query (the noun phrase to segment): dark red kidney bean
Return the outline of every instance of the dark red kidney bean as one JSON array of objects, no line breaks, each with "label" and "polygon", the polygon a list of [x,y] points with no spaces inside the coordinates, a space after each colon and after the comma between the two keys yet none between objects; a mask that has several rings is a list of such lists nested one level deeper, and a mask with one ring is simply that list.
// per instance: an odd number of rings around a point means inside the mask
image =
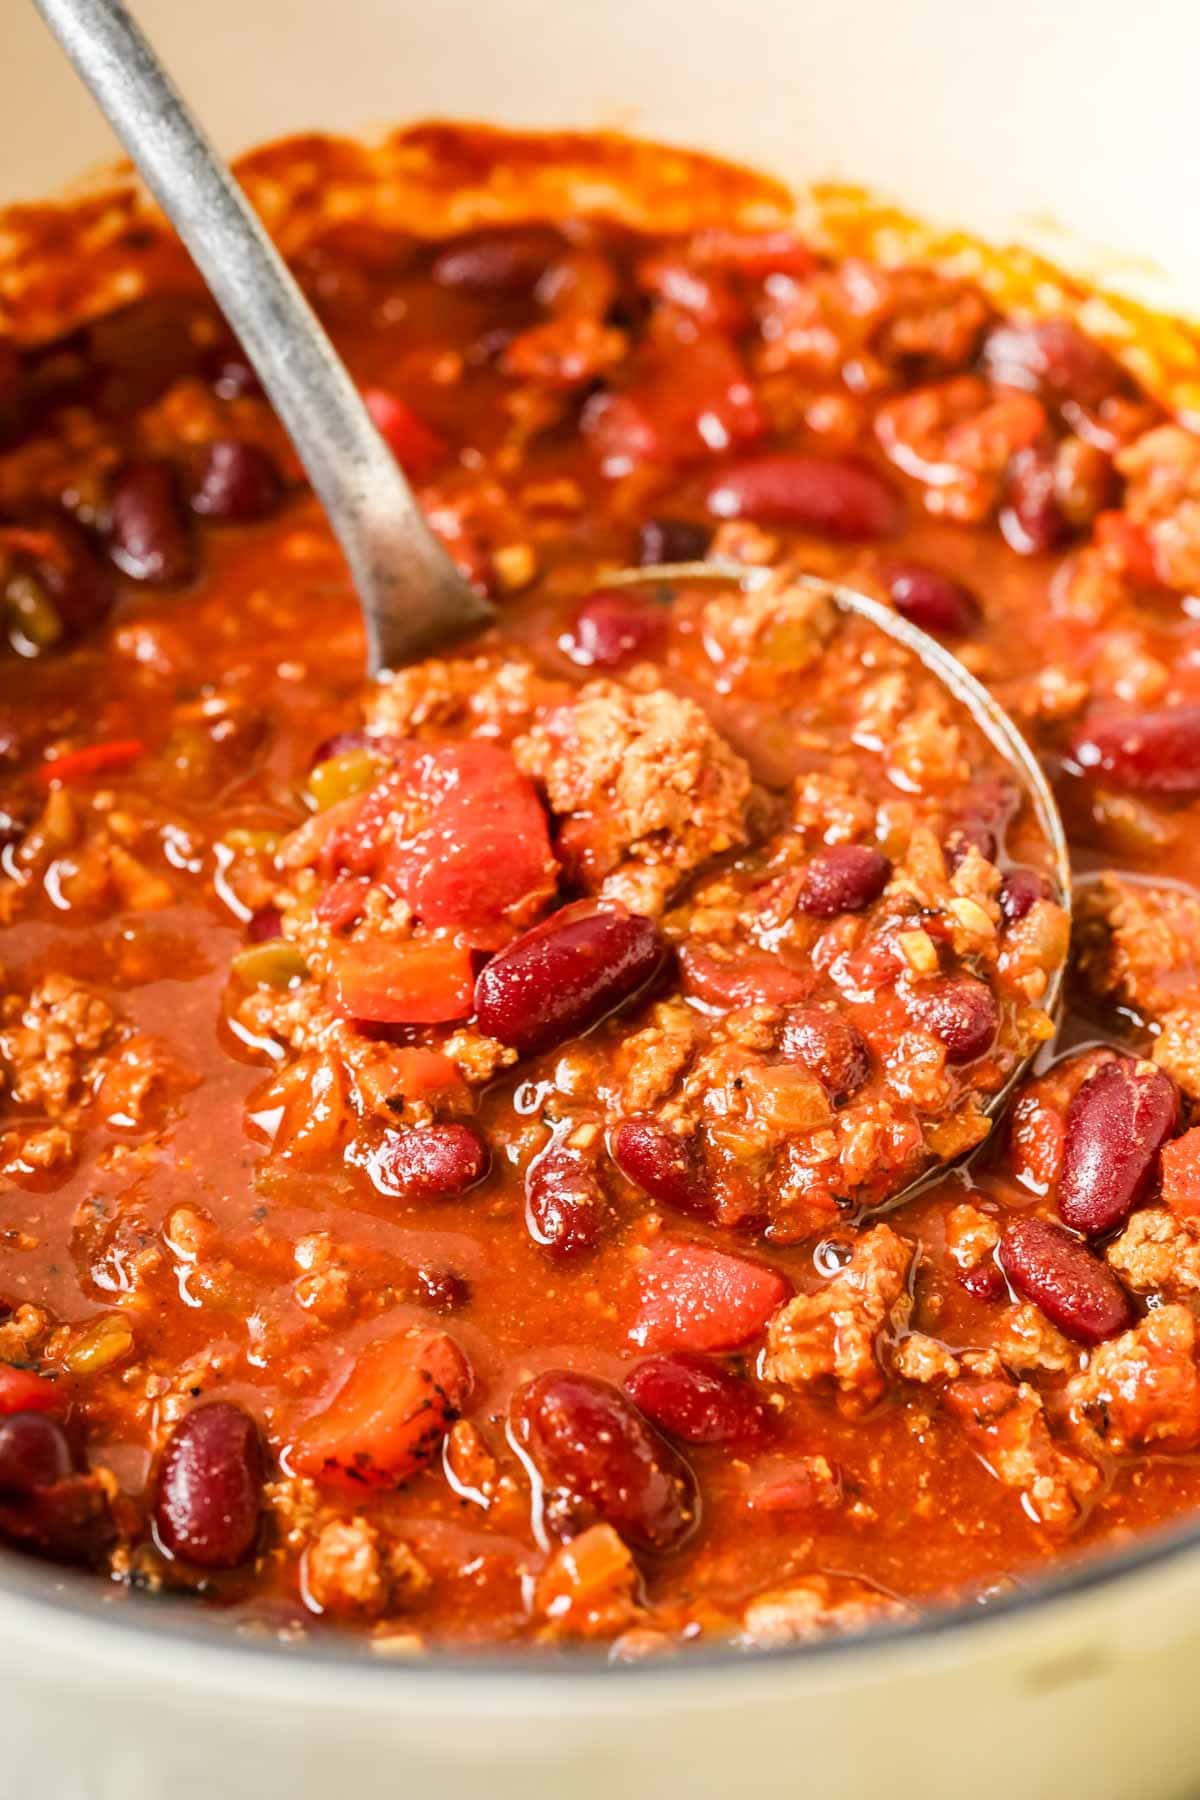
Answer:
[{"label": "dark red kidney bean", "polygon": [[108,539],[109,552],[119,568],[131,579],[168,586],[183,585],[195,571],[194,546],[172,466],[162,459],[143,458],[124,463],[114,475],[110,495]]},{"label": "dark red kidney bean", "polygon": [[786,525],[842,540],[868,540],[890,535],[900,526],[902,502],[884,477],[868,466],[851,460],[833,461],[797,454],[781,453],[750,459],[728,466],[709,486],[706,499],[709,510],[718,518],[748,518],[762,523]]},{"label": "dark red kidney bean", "polygon": [[1057,1194],[1058,1213],[1067,1226],[1091,1236],[1113,1231],[1148,1192],[1157,1170],[1159,1151],[1177,1128],[1180,1098],[1175,1084],[1162,1070],[1128,1056],[1103,1064],[1076,1092],[1067,1110]]},{"label": "dark red kidney bean", "polygon": [[1012,1217],[1004,1227],[999,1253],[1001,1267],[1015,1291],[1037,1304],[1049,1320],[1073,1340],[1091,1346],[1131,1326],[1134,1316],[1129,1298],[1111,1270],[1080,1241],[1052,1223],[1035,1216]]},{"label": "dark red kidney bean", "polygon": [[976,1299],[987,1301],[996,1301],[1003,1297],[1006,1291],[1004,1278],[995,1262],[989,1260],[969,1268],[956,1270],[956,1276],[961,1286]]},{"label": "dark red kidney bean", "polygon": [[256,910],[247,923],[246,931],[248,942],[255,943],[269,941],[279,937],[282,933],[282,918],[277,908],[270,906]]},{"label": "dark red kidney bean", "polygon": [[956,866],[970,846],[989,861],[996,862],[999,858],[1008,826],[1020,803],[1019,793],[1013,785],[997,778],[983,780],[972,785],[959,802],[947,838],[947,854],[952,866]]},{"label": "dark red kidney bean", "polygon": [[527,1171],[525,1183],[527,1228],[533,1240],[556,1257],[568,1258],[588,1253],[598,1245],[611,1212],[592,1156],[566,1144],[553,1147],[535,1159]]},{"label": "dark red kidney bean", "polygon": [[1072,401],[1091,409],[1113,395],[1134,392],[1133,381],[1119,362],[1066,318],[1026,324],[999,324],[991,328],[981,347],[980,360],[983,372],[999,384],[1037,393],[1054,402]]},{"label": "dark red kidney bean", "polygon": [[711,1195],[689,1141],[667,1131],[650,1119],[632,1118],[622,1122],[612,1140],[612,1155],[621,1172],[652,1199],[677,1211],[705,1217],[711,1209]]},{"label": "dark red kidney bean", "polygon": [[195,477],[190,497],[193,511],[217,523],[250,523],[270,517],[278,508],[283,498],[283,485],[277,466],[268,452],[259,445],[236,439],[212,441],[206,448]]},{"label": "dark red kidney bean", "polygon": [[985,984],[971,976],[953,975],[926,982],[912,988],[906,998],[907,1009],[917,1021],[941,1041],[946,1051],[947,1061],[956,1065],[973,1061],[991,1048],[999,1027],[999,1010],[995,997]]},{"label": "dark red kidney bean", "polygon": [[1010,923],[1015,923],[1026,916],[1038,900],[1051,898],[1052,892],[1051,885],[1047,878],[1034,869],[1024,866],[1012,868],[1005,876],[998,898],[1003,917]]},{"label": "dark red kidney bean", "polygon": [[25,1412],[9,1415],[0,1421],[0,1493],[21,1494],[52,1485],[72,1474],[74,1460],[66,1434],[58,1422],[41,1413]]},{"label": "dark red kidney bean", "polygon": [[639,566],[645,567],[659,564],[682,563],[704,560],[712,539],[712,531],[705,525],[685,520],[660,517],[645,521],[639,528],[637,560]]},{"label": "dark red kidney bean", "polygon": [[463,1123],[447,1123],[386,1132],[383,1141],[371,1152],[368,1165],[373,1182],[381,1192],[411,1198],[440,1198],[460,1195],[479,1183],[487,1172],[490,1154],[475,1129]]},{"label": "dark red kidney bean", "polygon": [[480,1030],[525,1055],[541,1052],[591,1027],[642,988],[665,966],[669,947],[655,923],[647,917],[581,902],[568,906],[512,943],[482,969],[475,986],[475,1005]]},{"label": "dark red kidney bean", "polygon": [[253,1552],[258,1533],[265,1470],[262,1444],[257,1425],[241,1407],[223,1400],[199,1404],[175,1426],[162,1457],[154,1505],[154,1522],[159,1543],[168,1554],[204,1568],[232,1568],[248,1559]]},{"label": "dark red kidney bean", "polygon": [[965,584],[941,570],[919,563],[888,563],[881,573],[893,606],[906,619],[923,630],[939,636],[964,636],[976,628],[982,619],[982,609],[977,598]]},{"label": "dark red kidney bean", "polygon": [[222,399],[241,398],[261,392],[261,387],[257,375],[247,355],[240,345],[218,344],[207,353],[201,362],[201,373]]},{"label": "dark red kidney bean", "polygon": [[459,1311],[469,1303],[472,1292],[470,1281],[455,1269],[423,1267],[417,1270],[417,1278],[425,1303],[438,1313],[445,1314]]},{"label": "dark red kidney bean", "polygon": [[665,636],[666,619],[664,609],[648,596],[616,590],[600,590],[585,600],[576,613],[571,630],[560,643],[571,660],[582,666],[616,668],[640,656],[650,655]]},{"label": "dark red kidney bean", "polygon": [[682,1351],[656,1356],[638,1365],[625,1380],[625,1390],[645,1416],[661,1429],[689,1444],[722,1444],[755,1441],[765,1435],[768,1421],[762,1404],[747,1382],[719,1363],[695,1353]]},{"label": "dark red kidney bean", "polygon": [[114,584],[111,571],[98,555],[93,536],[62,508],[40,508],[24,513],[19,522],[33,531],[46,533],[54,546],[46,555],[25,555],[23,559],[56,611],[67,632],[80,633],[92,628],[108,614],[114,600]]},{"label": "dark red kidney bean", "polygon": [[581,1373],[553,1371],[534,1379],[514,1399],[514,1416],[518,1437],[545,1484],[541,1500],[545,1525],[556,1535],[570,1537],[596,1518],[612,1525],[633,1548],[660,1553],[674,1550],[692,1533],[699,1516],[699,1496],[693,1473],[676,1451],[659,1435],[624,1394],[609,1382]]},{"label": "dark red kidney bean", "polygon": [[1045,553],[1065,543],[1072,534],[1072,529],[1059,504],[1056,480],[1056,463],[1053,449],[1044,445],[1033,445],[1013,455],[1006,470],[1006,501],[1000,520],[1006,540],[1020,554]]},{"label": "dark red kidney bean", "polygon": [[[15,1309],[10,1302],[0,1298],[0,1324],[4,1323],[11,1317]],[[3,827],[0,824],[0,846],[7,841],[4,837]]]},{"label": "dark red kidney bean", "polygon": [[892,875],[892,862],[874,847],[843,843],[818,852],[804,870],[797,906],[801,912],[823,919],[833,918],[843,913],[862,911],[881,894]]},{"label": "dark red kidney bean", "polygon": [[1200,793],[1200,705],[1193,704],[1087,721],[1073,735],[1070,755],[1085,775],[1099,774],[1118,786],[1140,792],[1178,795]]},{"label": "dark red kidney bean", "polygon": [[781,1053],[789,1060],[799,1063],[820,1078],[834,1104],[843,1104],[864,1084],[870,1073],[869,1051],[864,1039],[853,1023],[842,1015],[818,1006],[792,1006],[785,1015],[780,1042]]},{"label": "dark red kidney bean", "polygon": [[531,292],[548,267],[563,255],[565,248],[563,237],[551,229],[537,226],[519,226],[508,229],[484,230],[461,237],[438,252],[430,268],[433,279],[442,286],[480,292],[517,294]]},{"label": "dark red kidney bean", "polygon": [[48,1485],[34,1487],[21,1493],[0,1491],[0,1536],[26,1551],[71,1563],[95,1563],[103,1560],[116,1541],[118,1535],[107,1492],[98,1474],[69,1472]]}]

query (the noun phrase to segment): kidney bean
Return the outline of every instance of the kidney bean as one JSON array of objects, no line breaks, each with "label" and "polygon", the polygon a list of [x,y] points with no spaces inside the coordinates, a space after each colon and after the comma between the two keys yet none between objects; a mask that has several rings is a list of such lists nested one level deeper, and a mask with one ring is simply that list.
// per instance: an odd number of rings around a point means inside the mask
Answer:
[{"label": "kidney bean", "polygon": [[948,834],[947,855],[952,867],[956,867],[969,847],[974,847],[989,861],[995,862],[999,857],[1009,822],[1018,808],[1020,796],[1012,784],[997,778],[980,780],[970,787],[955,808],[956,816]]},{"label": "kidney bean", "polygon": [[258,909],[247,922],[246,932],[248,941],[254,943],[270,941],[282,935],[282,919],[278,909],[272,905]]},{"label": "kidney bean", "polygon": [[116,471],[111,488],[108,536],[109,552],[117,565],[130,579],[169,586],[181,585],[192,577],[195,567],[193,543],[171,465],[162,459],[143,458],[126,462]]},{"label": "kidney bean", "polygon": [[883,570],[883,578],[893,605],[902,616],[921,629],[939,636],[964,636],[977,627],[982,617],[982,609],[977,598],[965,584],[941,570],[921,563],[888,563]]},{"label": "kidney bean", "polygon": [[261,388],[257,375],[247,355],[240,345],[221,343],[213,347],[202,360],[201,371],[205,379],[212,385],[219,396],[224,399],[242,398],[260,392]]},{"label": "kidney bean", "polygon": [[1073,760],[1086,774],[1100,774],[1115,785],[1138,792],[1178,795],[1200,794],[1200,704],[1185,705],[1083,722],[1070,741]]},{"label": "kidney bean", "polygon": [[560,643],[573,662],[586,667],[616,668],[640,656],[650,655],[664,636],[666,622],[664,609],[647,596],[618,590],[600,590],[585,600],[576,613],[571,630]]},{"label": "kidney bean", "polygon": [[23,516],[21,523],[33,534],[46,534],[46,553],[26,552],[23,559],[67,632],[82,633],[99,623],[110,611],[115,594],[111,570],[100,560],[91,534],[61,508],[41,508]]},{"label": "kidney bean", "polygon": [[731,464],[709,485],[706,498],[709,510],[718,518],[748,518],[761,523],[786,525],[842,540],[874,539],[889,535],[899,527],[902,515],[901,501],[884,477],[868,466],[851,460],[827,460],[799,454],[778,453]]},{"label": "kidney bean", "polygon": [[990,1302],[1001,1299],[1006,1291],[1004,1280],[999,1269],[993,1261],[986,1261],[969,1268],[957,1270],[956,1276],[961,1286],[976,1299]]},{"label": "kidney bean", "polygon": [[905,1002],[912,1016],[943,1043],[949,1063],[958,1065],[971,1062],[991,1048],[999,1026],[999,1011],[994,995],[984,983],[966,975],[955,975],[924,982],[911,989]]},{"label": "kidney bean", "polygon": [[1135,385],[1120,363],[1067,319],[1057,318],[1026,324],[998,324],[990,330],[980,350],[981,369],[997,384],[1023,389],[1059,403],[1069,400],[1092,410],[1114,394],[1132,394]]},{"label": "kidney bean", "polygon": [[1038,900],[1050,898],[1052,891],[1050,882],[1039,872],[1023,865],[1010,870],[1005,877],[999,893],[998,900],[1002,914],[1009,923],[1015,923],[1026,916]]},{"label": "kidney bean", "polygon": [[20,1494],[52,1485],[72,1474],[73,1458],[67,1436],[60,1424],[43,1413],[25,1412],[12,1414],[0,1420],[0,1492]]},{"label": "kidney bean", "polygon": [[660,517],[645,521],[639,528],[637,563],[643,567],[661,564],[683,563],[704,560],[712,539],[712,532],[706,525],[679,519]]},{"label": "kidney bean", "polygon": [[262,1490],[265,1474],[263,1450],[257,1426],[242,1408],[224,1400],[198,1405],[176,1425],[164,1451],[154,1503],[154,1522],[159,1543],[168,1554],[204,1568],[232,1568],[251,1557],[258,1534]]},{"label": "kidney bean", "polygon": [[1075,1342],[1093,1345],[1128,1328],[1133,1322],[1133,1310],[1126,1292],[1108,1267],[1073,1236],[1052,1223],[1035,1216],[1012,1217],[1004,1228],[999,1253],[1002,1269],[1016,1292],[1037,1304],[1050,1321]]},{"label": "kidney bean", "polygon": [[710,1212],[711,1200],[705,1180],[689,1141],[667,1131],[649,1119],[633,1118],[622,1122],[615,1135],[612,1147],[613,1157],[621,1171],[652,1199],[677,1211],[702,1216]]},{"label": "kidney bean", "polygon": [[440,251],[433,260],[430,274],[441,286],[485,293],[521,294],[531,292],[550,264],[564,255],[565,243],[557,231],[541,226],[519,226],[508,229],[484,230],[463,236]]},{"label": "kidney bean", "polygon": [[471,1282],[458,1271],[447,1268],[421,1267],[417,1272],[417,1278],[425,1303],[441,1315],[460,1310],[469,1303],[472,1293]]},{"label": "kidney bean", "polygon": [[626,1379],[625,1390],[652,1423],[688,1444],[721,1444],[759,1440],[766,1432],[766,1414],[757,1396],[746,1382],[719,1363],[691,1352],[677,1352],[652,1358],[638,1365]]},{"label": "kidney bean", "polygon": [[440,1198],[460,1195],[479,1183],[487,1172],[490,1155],[475,1129],[461,1122],[414,1127],[386,1133],[382,1143],[373,1150],[368,1161],[372,1180],[381,1192],[408,1198]]},{"label": "kidney bean", "polygon": [[1055,453],[1051,447],[1039,443],[1018,451],[1010,460],[1006,473],[1006,504],[1001,514],[1001,525],[1009,545],[1022,554],[1045,553],[1061,545],[1072,535],[1071,525],[1061,510],[1058,498]]},{"label": "kidney bean", "polygon": [[535,1242],[557,1257],[574,1257],[592,1251],[600,1240],[609,1217],[609,1208],[592,1156],[565,1144],[552,1147],[534,1160],[527,1171],[525,1184],[527,1229]]},{"label": "kidney bean", "polygon": [[283,485],[274,459],[259,445],[236,439],[214,441],[206,448],[191,491],[191,506],[196,513],[219,523],[249,523],[267,518],[279,508],[283,494]]},{"label": "kidney bean", "polygon": [[831,919],[843,913],[862,911],[880,895],[892,876],[892,864],[889,858],[875,848],[854,844],[841,844],[818,852],[806,866],[797,902],[798,911],[823,919]]},{"label": "kidney bean", "polygon": [[1178,1124],[1179,1100],[1175,1084],[1163,1071],[1128,1056],[1103,1064],[1076,1092],[1067,1110],[1057,1194],[1058,1213],[1067,1226],[1091,1236],[1114,1230],[1145,1196],[1157,1171],[1159,1152]]},{"label": "kidney bean", "polygon": [[807,1068],[821,1080],[835,1105],[844,1103],[866,1082],[870,1071],[869,1053],[865,1041],[853,1023],[842,1015],[818,1006],[793,1006],[785,1014],[780,1045],[783,1055]]},{"label": "kidney bean", "polygon": [[665,965],[669,948],[655,923],[645,916],[580,902],[565,908],[512,943],[482,969],[475,986],[475,1006],[481,1031],[526,1055],[542,1051],[593,1026],[644,987]]},{"label": "kidney bean", "polygon": [[581,1373],[551,1371],[530,1382],[514,1399],[514,1419],[518,1435],[544,1483],[542,1503],[544,1523],[556,1535],[572,1537],[587,1523],[599,1519],[609,1523],[635,1548],[660,1553],[675,1549],[691,1534],[699,1517],[699,1497],[694,1475],[678,1453],[655,1431],[626,1396],[609,1382]]}]

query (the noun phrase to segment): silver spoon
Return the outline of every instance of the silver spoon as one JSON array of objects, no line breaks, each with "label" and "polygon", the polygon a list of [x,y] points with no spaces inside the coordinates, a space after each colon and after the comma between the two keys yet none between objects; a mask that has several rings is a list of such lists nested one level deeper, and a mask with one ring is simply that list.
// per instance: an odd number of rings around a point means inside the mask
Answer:
[{"label": "silver spoon", "polygon": [[293,443],[345,554],[363,611],[372,676],[489,622],[494,612],[460,574],[429,528],[406,480],[312,309],[250,206],[121,0],[35,0],[40,12],[83,79],[186,247],[250,359]]}]

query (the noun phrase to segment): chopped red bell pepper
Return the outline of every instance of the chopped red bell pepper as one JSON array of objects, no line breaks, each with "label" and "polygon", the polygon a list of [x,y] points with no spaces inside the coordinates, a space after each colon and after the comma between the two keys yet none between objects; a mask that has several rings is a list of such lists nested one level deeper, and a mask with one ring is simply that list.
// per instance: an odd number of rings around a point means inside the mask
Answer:
[{"label": "chopped red bell pepper", "polygon": [[447,1023],[468,1017],[473,1006],[474,972],[469,950],[449,941],[397,941],[378,937],[344,945],[334,963],[331,985],[332,1002],[344,1016],[363,1022],[417,1024]]},{"label": "chopped red bell pepper", "polygon": [[36,773],[35,779],[40,786],[73,785],[128,768],[144,754],[146,746],[141,740],[129,738],[107,740],[62,753],[43,763]]},{"label": "chopped red bell pepper", "polygon": [[427,480],[447,459],[450,451],[444,440],[400,397],[388,389],[371,387],[363,390],[363,399],[377,428],[407,475],[418,483]]},{"label": "chopped red bell pepper", "polygon": [[472,1380],[470,1365],[454,1340],[444,1332],[432,1331],[415,1336],[399,1335],[369,1343],[358,1355],[343,1386],[325,1409],[304,1424],[290,1451],[289,1460],[297,1472],[349,1487],[395,1487],[429,1463],[467,1398]]}]

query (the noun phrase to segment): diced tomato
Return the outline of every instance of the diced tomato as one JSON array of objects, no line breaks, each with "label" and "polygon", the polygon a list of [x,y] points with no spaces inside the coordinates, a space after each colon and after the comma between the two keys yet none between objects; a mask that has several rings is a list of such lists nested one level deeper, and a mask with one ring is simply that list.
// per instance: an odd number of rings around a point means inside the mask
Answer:
[{"label": "diced tomato", "polygon": [[449,1023],[469,1016],[473,1003],[474,973],[469,949],[448,941],[398,941],[380,937],[344,945],[337,954],[331,980],[331,998],[336,1008],[346,1017],[362,1022],[417,1024]]},{"label": "diced tomato", "polygon": [[1135,582],[1145,587],[1160,587],[1162,583],[1158,571],[1153,548],[1143,528],[1118,509],[1099,513],[1093,523],[1094,541],[1108,551],[1126,574]]},{"label": "diced tomato", "polygon": [[0,1364],[0,1417],[22,1412],[34,1412],[62,1415],[68,1410],[69,1398],[63,1388],[34,1372],[10,1364]]},{"label": "diced tomato", "polygon": [[407,475],[418,482],[427,480],[446,459],[449,452],[444,440],[400,397],[388,389],[372,387],[363,390],[363,398],[377,428]]},{"label": "diced tomato", "polygon": [[404,1094],[410,1098],[427,1098],[432,1095],[454,1091],[462,1087],[462,1079],[455,1064],[441,1052],[417,1046],[396,1048],[391,1058],[390,1067]]},{"label": "diced tomato", "polygon": [[678,465],[747,445],[765,434],[766,422],[738,352],[726,339],[712,333],[661,352],[642,378],[626,391],[599,395],[585,409],[583,426],[599,455],[604,473],[615,478],[648,461]]},{"label": "diced tomato", "polygon": [[421,829],[383,849],[378,872],[389,889],[407,902],[426,926],[457,932],[479,949],[499,948],[512,934],[512,927],[527,924],[554,894],[558,869],[551,849],[547,814],[531,782],[518,770],[509,752],[489,744],[469,743],[421,753],[408,778],[408,790],[419,792],[428,810]]},{"label": "diced tomato", "polygon": [[1191,1129],[1178,1138],[1164,1145],[1161,1152],[1162,1195],[1165,1202],[1178,1216],[1186,1218],[1200,1218],[1200,1126]]},{"label": "diced tomato", "polygon": [[296,1472],[349,1487],[396,1487],[428,1464],[469,1395],[472,1379],[469,1363],[453,1339],[444,1332],[432,1331],[413,1336],[402,1335],[374,1341],[359,1353],[347,1378],[330,1404],[301,1428],[288,1458]]},{"label": "diced tomato", "polygon": [[656,1244],[638,1270],[639,1312],[631,1336],[638,1344],[651,1349],[674,1348],[717,1351],[735,1348],[756,1335],[792,1291],[788,1279],[777,1269],[694,1242],[663,1241]]},{"label": "diced tomato", "polygon": [[128,768],[143,755],[146,745],[139,739],[112,739],[65,752],[43,763],[35,777],[41,787],[75,784]]}]

